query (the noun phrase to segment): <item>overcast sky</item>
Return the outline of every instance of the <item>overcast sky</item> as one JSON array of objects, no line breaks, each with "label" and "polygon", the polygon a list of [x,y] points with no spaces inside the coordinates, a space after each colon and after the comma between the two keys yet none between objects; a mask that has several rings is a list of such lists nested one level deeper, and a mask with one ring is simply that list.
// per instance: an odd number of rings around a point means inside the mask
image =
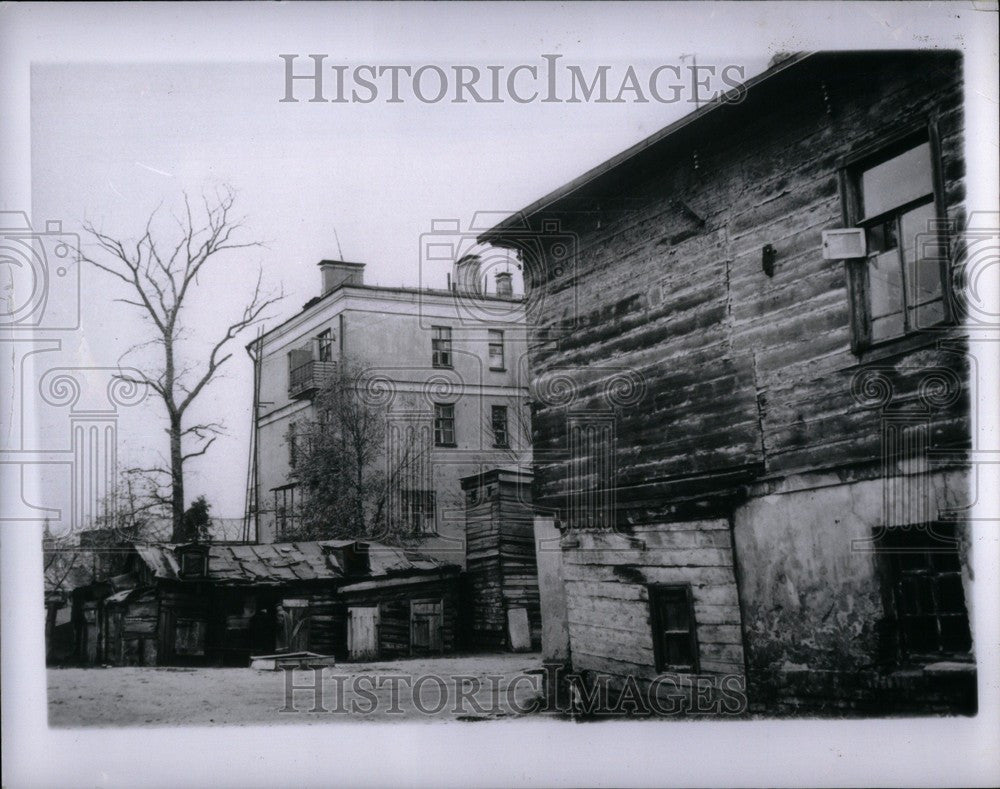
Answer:
[{"label": "overcast sky", "polygon": [[[960,44],[964,23],[946,9],[915,6],[878,11],[817,6],[811,22],[796,4],[744,7],[725,5],[488,5],[312,6],[292,4],[202,8],[73,8],[75,35],[67,35],[68,18],[51,25],[51,39],[30,70],[31,209],[35,224],[57,218],[73,231],[85,217],[114,236],[135,237],[159,203],[166,217],[186,190],[196,195],[227,183],[239,191],[239,211],[246,216],[246,239],[262,240],[267,246],[224,258],[219,269],[203,278],[187,319],[195,342],[207,342],[220,322],[239,311],[259,264],[267,285],[288,294],[269,326],[295,313],[319,288],[318,259],[339,256],[334,227],[345,258],[366,263],[369,283],[417,285],[421,236],[438,217],[468,221],[476,210],[513,212],[695,108],[687,90],[679,102],[567,103],[422,103],[418,101],[357,103],[284,103],[284,53],[300,54],[296,68],[307,70],[306,54],[325,53],[330,64],[418,65],[543,65],[542,54],[558,54],[588,74],[599,65],[611,65],[615,87],[630,64],[640,76],[694,53],[700,65],[739,65],[747,77],[762,70],[776,51],[843,45],[846,32],[857,45],[907,46]],[[188,498],[205,492],[219,516],[242,515],[250,425],[251,365],[241,346],[196,413],[201,418],[224,416],[230,434],[189,467]],[[109,277],[90,271],[83,278],[83,330],[65,338],[63,363],[110,365],[147,330],[130,308],[110,301],[118,293]],[[122,461],[144,464],[166,449],[162,408],[152,399],[122,416]],[[100,26],[123,23],[120,40]]]}]

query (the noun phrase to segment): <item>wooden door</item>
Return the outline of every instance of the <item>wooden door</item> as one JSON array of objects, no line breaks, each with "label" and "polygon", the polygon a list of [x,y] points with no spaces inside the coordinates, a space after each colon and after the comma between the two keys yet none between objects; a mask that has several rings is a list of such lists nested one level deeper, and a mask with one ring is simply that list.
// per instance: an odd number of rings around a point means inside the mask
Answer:
[{"label": "wooden door", "polygon": [[443,649],[443,634],[442,600],[413,600],[411,604],[411,613],[410,617],[411,649],[412,653],[441,653]]},{"label": "wooden door", "polygon": [[107,632],[105,643],[106,648],[105,657],[105,662],[117,666],[123,665],[122,638],[122,632],[124,612],[118,607],[106,611]]},{"label": "wooden door", "polygon": [[348,613],[348,650],[350,659],[355,660],[377,659],[378,655],[378,606],[370,607],[350,607]]},{"label": "wooden door", "polygon": [[286,620],[283,624],[287,629],[285,640],[287,651],[292,652],[308,651],[310,644],[310,631],[309,600],[297,598],[293,599],[287,598],[281,601],[286,614]]},{"label": "wooden door", "polygon": [[89,665],[96,665],[99,660],[99,649],[100,631],[98,618],[99,614],[95,603],[85,604],[83,613],[85,622],[84,631],[84,654],[85,662]]}]

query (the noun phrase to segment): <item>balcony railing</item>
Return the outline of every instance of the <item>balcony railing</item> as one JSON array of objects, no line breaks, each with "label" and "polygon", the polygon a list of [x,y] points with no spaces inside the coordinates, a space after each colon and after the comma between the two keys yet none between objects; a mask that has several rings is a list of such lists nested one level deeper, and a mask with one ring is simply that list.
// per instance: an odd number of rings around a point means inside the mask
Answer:
[{"label": "balcony railing", "polygon": [[288,392],[290,399],[302,399],[314,397],[317,392],[325,385],[336,372],[337,368],[337,361],[325,361],[309,360],[290,370]]}]

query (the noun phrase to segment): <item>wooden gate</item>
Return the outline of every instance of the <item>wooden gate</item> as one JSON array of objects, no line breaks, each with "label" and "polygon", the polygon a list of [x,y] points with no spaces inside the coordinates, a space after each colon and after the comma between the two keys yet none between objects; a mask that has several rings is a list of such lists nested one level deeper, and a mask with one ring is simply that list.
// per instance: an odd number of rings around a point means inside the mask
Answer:
[{"label": "wooden gate", "polygon": [[442,600],[411,600],[410,618],[411,652],[415,654],[439,653],[443,652],[443,627]]},{"label": "wooden gate", "polygon": [[350,607],[348,613],[348,651],[351,660],[378,659],[378,606],[370,607]]}]

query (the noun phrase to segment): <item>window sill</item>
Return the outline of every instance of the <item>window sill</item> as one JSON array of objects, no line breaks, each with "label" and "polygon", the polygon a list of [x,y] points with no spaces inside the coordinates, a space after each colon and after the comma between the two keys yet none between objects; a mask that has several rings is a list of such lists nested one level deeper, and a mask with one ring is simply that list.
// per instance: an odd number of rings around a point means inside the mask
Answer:
[{"label": "window sill", "polygon": [[457,443],[435,443],[435,448],[457,448]]},{"label": "window sill", "polygon": [[511,449],[509,444],[493,444],[492,447],[494,449],[502,449],[507,450]]},{"label": "window sill", "polygon": [[664,665],[656,668],[658,674],[668,673],[687,674],[698,674],[699,672],[697,666],[687,665]]},{"label": "window sill", "polygon": [[507,368],[505,367],[489,367],[490,372],[507,372]]},{"label": "window sill", "polygon": [[861,364],[879,361],[894,356],[935,345],[942,339],[949,339],[964,335],[961,330],[961,326],[949,323],[943,323],[938,325],[900,336],[870,344],[854,353]]}]

